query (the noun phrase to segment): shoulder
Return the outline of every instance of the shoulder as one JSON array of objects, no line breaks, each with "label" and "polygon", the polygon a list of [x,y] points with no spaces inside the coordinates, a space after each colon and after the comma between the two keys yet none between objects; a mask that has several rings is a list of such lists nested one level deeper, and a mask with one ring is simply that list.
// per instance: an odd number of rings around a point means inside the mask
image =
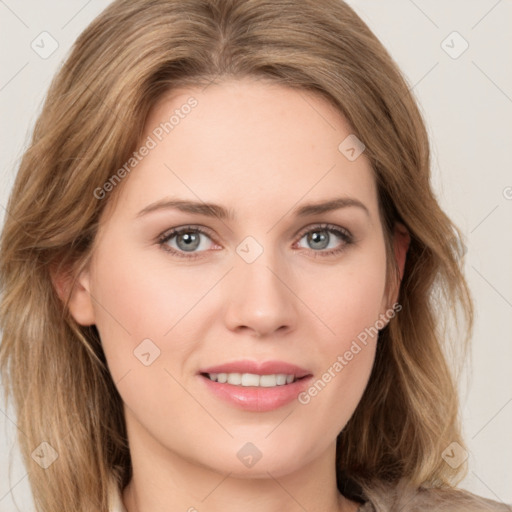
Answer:
[{"label": "shoulder", "polygon": [[424,488],[414,489],[400,484],[396,486],[367,490],[369,500],[360,508],[358,512],[390,512],[398,510],[405,512],[423,512],[435,510],[437,512],[512,512],[512,506],[496,501],[478,496],[465,490],[453,488]]}]

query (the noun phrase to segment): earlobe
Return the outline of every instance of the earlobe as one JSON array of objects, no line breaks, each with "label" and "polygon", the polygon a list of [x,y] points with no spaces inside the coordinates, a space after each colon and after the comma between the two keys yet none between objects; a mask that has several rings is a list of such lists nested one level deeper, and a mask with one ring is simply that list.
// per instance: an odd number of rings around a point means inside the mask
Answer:
[{"label": "earlobe", "polygon": [[66,304],[71,315],[78,324],[86,326],[95,324],[95,316],[91,296],[89,290],[89,273],[87,269],[82,270],[76,278],[73,272],[68,269],[51,270],[51,279],[57,294],[65,306]]}]

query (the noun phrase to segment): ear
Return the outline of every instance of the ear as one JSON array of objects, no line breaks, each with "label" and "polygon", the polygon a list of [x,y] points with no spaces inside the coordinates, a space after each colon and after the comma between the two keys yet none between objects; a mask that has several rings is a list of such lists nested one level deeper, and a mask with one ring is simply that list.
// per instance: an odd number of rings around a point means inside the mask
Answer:
[{"label": "ear", "polygon": [[398,299],[400,286],[404,273],[406,257],[410,243],[410,235],[406,227],[402,223],[396,222],[394,230],[393,239],[394,253],[396,265],[398,271],[397,282],[393,283],[393,289],[391,295],[391,304],[395,304]]},{"label": "ear", "polygon": [[406,227],[401,222],[396,222],[393,234],[393,247],[396,265],[398,271],[398,275],[393,281],[388,283],[387,293],[384,294],[382,305],[382,313],[387,311],[398,301],[398,297],[400,293],[400,286],[404,273],[405,262],[410,243],[411,243],[411,237]]},{"label": "ear", "polygon": [[404,268],[406,259],[406,255],[410,244],[410,235],[408,231],[404,225],[398,222],[395,224],[394,239],[394,246],[395,258],[399,272],[399,278],[400,283],[403,277]]},{"label": "ear", "polygon": [[95,316],[91,296],[89,291],[90,283],[89,272],[87,268],[81,270],[76,277],[72,269],[59,267],[57,268],[53,267],[51,270],[51,279],[58,296],[78,324],[86,326],[95,324]]}]

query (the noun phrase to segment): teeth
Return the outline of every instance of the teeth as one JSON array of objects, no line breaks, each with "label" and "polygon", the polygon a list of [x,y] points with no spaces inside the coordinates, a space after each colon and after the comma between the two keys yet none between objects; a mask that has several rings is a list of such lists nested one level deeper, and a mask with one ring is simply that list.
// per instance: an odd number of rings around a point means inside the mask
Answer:
[{"label": "teeth", "polygon": [[212,373],[207,374],[210,380],[222,383],[227,383],[234,385],[248,387],[250,386],[255,387],[271,387],[280,386],[293,383],[296,380],[294,375],[281,374],[261,375],[246,373],[242,374],[238,373]]},{"label": "teeth", "polygon": [[259,377],[258,381],[259,381],[257,385],[261,386],[262,387],[274,387],[278,385],[282,385],[284,383],[280,382],[279,377],[284,377],[285,382],[286,380],[286,376],[284,375],[263,375]]},{"label": "teeth", "polygon": [[[260,384],[260,378],[258,375],[254,374],[244,373],[241,377],[241,382],[242,386],[259,386]],[[228,381],[229,383],[229,378]]]},{"label": "teeth", "polygon": [[241,385],[242,383],[242,374],[238,373],[229,373],[231,374],[227,374],[227,383],[234,385]]}]

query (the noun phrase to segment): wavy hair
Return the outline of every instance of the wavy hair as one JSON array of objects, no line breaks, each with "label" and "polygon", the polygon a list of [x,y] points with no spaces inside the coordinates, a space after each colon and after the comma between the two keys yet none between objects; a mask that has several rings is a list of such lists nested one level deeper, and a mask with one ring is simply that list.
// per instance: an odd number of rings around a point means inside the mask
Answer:
[{"label": "wavy hair", "polygon": [[[350,495],[351,481],[372,494],[372,486],[406,480],[410,486],[448,487],[461,477],[461,468],[454,470],[443,461],[441,452],[455,440],[463,446],[455,374],[447,360],[452,348],[466,348],[473,324],[473,304],[461,267],[461,233],[442,210],[431,187],[429,143],[423,120],[410,88],[387,51],[353,9],[340,0],[117,0],[107,7],[79,37],[51,85],[29,145],[21,161],[10,199],[1,239],[0,272],[1,287],[0,324],[3,334],[0,350],[0,364],[6,399],[12,394],[20,430],[19,441],[38,512],[108,510],[110,480],[122,489],[131,479],[131,464],[121,398],[111,377],[96,328],[79,326],[70,315],[66,301],[60,300],[52,281],[55,272],[65,272],[70,283],[88,261],[102,212],[117,196],[122,183],[105,200],[96,199],[95,193],[137,148],[148,113],[164,93],[177,87],[205,85],[215,80],[251,77],[317,93],[335,106],[364,145],[374,173],[387,248],[388,278],[398,280],[392,247],[394,223],[401,222],[412,236],[399,292],[400,313],[380,332],[373,372],[359,405],[337,440],[337,473],[339,490]],[[43,470],[30,455],[45,440],[58,454],[58,461]],[[454,324],[458,335],[446,335]]]}]

